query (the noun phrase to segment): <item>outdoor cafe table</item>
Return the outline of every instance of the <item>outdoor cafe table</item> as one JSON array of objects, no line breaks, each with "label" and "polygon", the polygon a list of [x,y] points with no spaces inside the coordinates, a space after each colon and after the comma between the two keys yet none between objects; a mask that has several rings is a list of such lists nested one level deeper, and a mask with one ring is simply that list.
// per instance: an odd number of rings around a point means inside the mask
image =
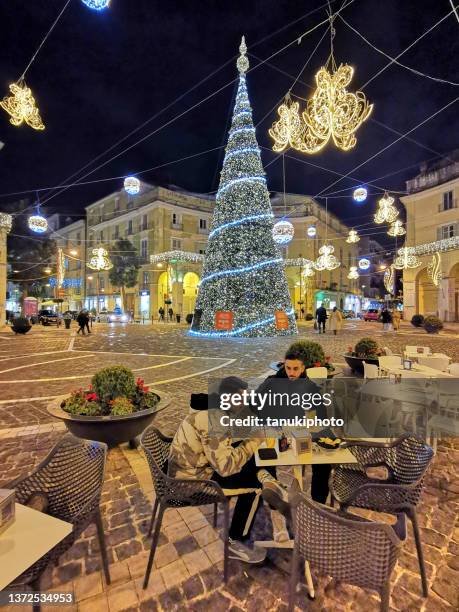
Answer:
[{"label": "outdoor cafe table", "polygon": [[14,580],[72,532],[72,524],[66,522],[20,504],[15,503],[15,522],[0,535],[0,591],[4,589]]},{"label": "outdoor cafe table", "polygon": [[[298,482],[301,490],[303,490],[303,471],[305,465],[320,464],[344,464],[357,463],[357,459],[348,449],[344,448],[328,451],[324,450],[313,443],[313,452],[300,455],[296,455],[291,448],[281,453],[277,450],[277,459],[261,460],[257,451],[255,454],[255,460],[257,467],[274,466],[280,467],[291,466],[293,469],[294,476]],[[266,548],[293,548],[293,540],[280,543],[271,540],[269,541],[255,541],[255,545]],[[312,578],[308,562],[306,560],[305,565],[305,575],[308,591],[311,598],[315,596]],[[262,444],[259,448],[264,448],[266,444]]]},{"label": "outdoor cafe table", "polygon": [[405,350],[404,353],[405,358],[415,361],[420,357],[424,358],[443,358],[447,359],[451,362],[451,357],[443,353],[424,353],[426,352],[421,353],[412,350],[408,351]]},{"label": "outdoor cafe table", "polygon": [[388,374],[395,374],[407,377],[413,378],[417,376],[419,378],[454,378],[454,376],[448,373],[440,371],[440,370],[416,363],[413,363],[411,370],[404,369],[402,365],[398,366],[394,365],[386,366],[380,366],[380,369]]}]

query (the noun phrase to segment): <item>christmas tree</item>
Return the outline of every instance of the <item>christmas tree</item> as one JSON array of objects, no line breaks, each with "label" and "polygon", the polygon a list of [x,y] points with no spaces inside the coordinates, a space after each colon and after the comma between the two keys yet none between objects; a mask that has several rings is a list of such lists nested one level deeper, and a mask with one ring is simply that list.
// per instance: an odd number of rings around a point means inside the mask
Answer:
[{"label": "christmas tree", "polygon": [[295,318],[291,305],[289,292],[281,255],[272,235],[274,219],[252,118],[252,112],[247,91],[245,74],[249,66],[246,54],[247,49],[243,36],[237,66],[240,74],[237,94],[209,236],[196,306],[190,333],[194,335],[215,337],[226,336],[271,336],[297,333]]}]

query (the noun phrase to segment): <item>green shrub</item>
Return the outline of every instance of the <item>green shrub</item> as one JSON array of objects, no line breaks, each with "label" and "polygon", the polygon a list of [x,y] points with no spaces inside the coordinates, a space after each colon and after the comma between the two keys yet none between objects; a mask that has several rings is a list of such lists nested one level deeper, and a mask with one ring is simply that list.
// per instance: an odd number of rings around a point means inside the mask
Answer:
[{"label": "green shrub", "polygon": [[135,410],[136,411],[154,408],[160,401],[160,397],[156,394],[152,392],[147,392],[141,397],[136,405]]},{"label": "green shrub", "polygon": [[131,400],[126,397],[118,397],[111,402],[111,414],[115,416],[119,416],[131,414],[135,409],[134,405]]},{"label": "green shrub", "polygon": [[415,327],[420,327],[423,325],[424,321],[424,316],[420,314],[416,314],[412,316],[411,320],[411,324]]},{"label": "green shrub", "polygon": [[443,328],[443,324],[441,320],[437,317],[433,315],[431,315],[424,318],[424,329],[425,329],[427,333],[437,333]]},{"label": "green shrub", "polygon": [[354,350],[357,357],[376,357],[380,351],[378,344],[373,338],[369,337],[364,337],[357,342]]},{"label": "green shrub", "polygon": [[314,318],[312,313],[306,313],[305,318],[305,320],[309,321],[314,319],[312,318]]},{"label": "green shrub", "polygon": [[110,401],[120,397],[132,398],[136,390],[136,386],[133,372],[129,369],[123,366],[111,366],[100,370],[92,377],[92,387],[94,391],[100,399],[103,404],[107,405]]},{"label": "green shrub", "polygon": [[289,347],[288,351],[292,351],[299,352],[307,369],[315,366],[313,364],[320,363],[325,366],[325,355],[322,346],[317,342],[306,340],[300,340],[295,342]]},{"label": "green shrub", "polygon": [[85,392],[79,391],[75,391],[71,393],[70,397],[65,400],[61,403],[61,408],[70,414],[88,416],[98,416],[102,414],[101,406],[98,402],[92,401],[87,401]]}]

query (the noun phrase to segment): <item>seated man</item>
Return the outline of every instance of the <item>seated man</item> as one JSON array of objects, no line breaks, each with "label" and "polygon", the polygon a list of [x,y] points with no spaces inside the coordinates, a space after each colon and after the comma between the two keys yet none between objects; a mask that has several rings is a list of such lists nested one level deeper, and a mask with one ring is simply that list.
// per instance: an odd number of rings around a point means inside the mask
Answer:
[{"label": "seated man", "polygon": [[[273,496],[287,498],[285,491],[272,475],[265,469],[257,468],[253,455],[262,440],[249,440],[237,441],[232,439],[227,435],[210,435],[208,413],[204,408],[204,395],[200,394],[191,399],[196,400],[193,412],[182,421],[175,435],[171,446],[169,460],[169,475],[179,478],[202,479],[211,479],[219,483],[227,496],[238,495],[229,532],[229,557],[251,563],[262,563],[267,555],[264,549],[247,547],[242,541],[249,537],[254,518],[259,506],[261,488],[271,488]],[[287,541],[289,537],[284,517],[274,508],[271,513],[275,541]],[[219,393],[241,394],[247,387],[247,383],[236,377],[229,377],[220,382]]]}]

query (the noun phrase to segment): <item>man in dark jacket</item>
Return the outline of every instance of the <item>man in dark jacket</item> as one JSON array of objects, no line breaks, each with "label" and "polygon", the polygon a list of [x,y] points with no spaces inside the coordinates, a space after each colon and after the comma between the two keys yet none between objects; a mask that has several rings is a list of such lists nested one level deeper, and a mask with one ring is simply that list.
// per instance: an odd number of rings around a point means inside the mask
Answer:
[{"label": "man in dark jacket", "polygon": [[327,312],[322,303],[321,306],[317,308],[316,313],[316,318],[319,334],[323,331],[324,334],[325,332],[325,327],[326,321],[328,317]]}]

